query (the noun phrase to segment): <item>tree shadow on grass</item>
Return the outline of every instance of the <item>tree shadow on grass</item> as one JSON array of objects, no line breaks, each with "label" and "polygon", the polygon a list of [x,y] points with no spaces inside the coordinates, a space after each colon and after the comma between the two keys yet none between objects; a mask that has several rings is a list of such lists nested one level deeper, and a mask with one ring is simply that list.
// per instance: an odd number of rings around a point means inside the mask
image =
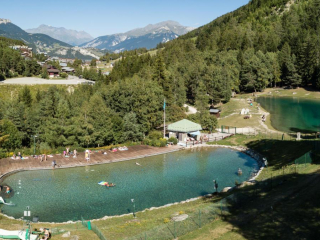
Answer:
[{"label": "tree shadow on grass", "polygon": [[268,162],[268,166],[276,167],[274,169],[280,169],[283,167],[293,163],[294,160],[302,156],[306,153],[317,148],[317,141],[295,141],[275,140],[266,139],[260,140],[250,142],[246,144],[247,147],[259,153],[263,156],[267,158]]},{"label": "tree shadow on grass", "polygon": [[224,220],[232,224],[235,230],[246,239],[320,239],[320,172],[312,174],[293,174],[282,175],[272,179],[269,179],[253,186],[248,186],[237,190],[230,197],[226,198],[226,203],[228,207],[229,215],[223,213]]}]

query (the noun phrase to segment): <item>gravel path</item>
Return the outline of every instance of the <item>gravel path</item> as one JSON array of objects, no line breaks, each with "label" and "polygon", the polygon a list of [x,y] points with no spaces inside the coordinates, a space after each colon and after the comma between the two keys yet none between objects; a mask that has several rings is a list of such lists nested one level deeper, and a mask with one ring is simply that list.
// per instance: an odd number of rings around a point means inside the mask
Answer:
[{"label": "gravel path", "polygon": [[69,76],[69,79],[61,79],[57,80],[53,79],[45,79],[33,77],[17,78],[13,78],[2,81],[0,81],[0,85],[9,84],[32,85],[39,84],[43,84],[62,85],[72,85],[88,83],[95,83],[92,81],[84,79],[80,79],[77,77],[73,76]]}]

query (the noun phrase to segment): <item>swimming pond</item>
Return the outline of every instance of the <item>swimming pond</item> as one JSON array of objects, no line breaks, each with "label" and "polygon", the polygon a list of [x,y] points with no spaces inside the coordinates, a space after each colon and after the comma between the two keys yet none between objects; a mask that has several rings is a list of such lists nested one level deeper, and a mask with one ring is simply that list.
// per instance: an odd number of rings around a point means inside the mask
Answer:
[{"label": "swimming pond", "polygon": [[[161,206],[171,203],[177,202],[204,195],[214,192],[213,180],[217,180],[220,190],[228,186],[234,186],[236,181],[241,182],[247,180],[252,172],[258,168],[257,162],[252,158],[241,152],[226,148],[207,147],[180,151],[151,157],[116,163],[65,169],[29,171],[20,172],[9,176],[2,182],[9,185],[15,190],[14,196],[7,200],[13,202],[15,206],[4,205],[1,209],[3,213],[16,218],[22,217],[24,209],[29,206],[33,216],[39,216],[40,222],[63,222],[71,220],[80,220],[81,216],[86,219],[94,219],[121,214],[132,213],[133,209],[132,199],[134,199],[136,212],[148,208]],[[108,188],[97,184],[101,181],[113,182],[117,186]],[[242,168],[243,174],[239,177],[237,173],[238,168]],[[141,166],[136,165],[137,161]]]},{"label": "swimming pond", "polygon": [[303,99],[299,98],[275,97],[260,97],[256,99],[258,103],[271,114],[271,123],[274,128],[281,131],[288,132],[315,132],[320,131],[320,101],[318,100]]}]

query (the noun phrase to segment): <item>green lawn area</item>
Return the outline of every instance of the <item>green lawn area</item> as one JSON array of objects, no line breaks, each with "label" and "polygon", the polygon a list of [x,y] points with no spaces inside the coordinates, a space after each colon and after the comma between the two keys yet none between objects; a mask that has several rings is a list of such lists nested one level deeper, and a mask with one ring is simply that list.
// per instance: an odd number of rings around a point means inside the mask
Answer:
[{"label": "green lawn area", "polygon": [[274,88],[266,88],[264,92],[260,93],[258,93],[258,96],[263,95],[271,96],[290,97],[308,98],[313,99],[320,99],[320,92],[318,91],[314,91],[313,89],[305,88],[290,89]]},{"label": "green lawn area", "polygon": [[256,127],[260,127],[259,122],[260,120],[261,122],[261,115],[251,115],[252,117],[248,119],[244,119],[244,115],[236,114],[237,115],[232,115],[225,118],[219,120],[219,125],[230,126],[234,126],[238,128],[250,127],[252,128]]},{"label": "green lawn area", "polygon": [[[0,99],[8,100],[9,99],[17,99],[18,97],[19,92],[25,87],[24,85],[20,85],[14,84],[16,85],[11,85],[7,84],[9,85],[0,85]],[[68,86],[66,85],[50,85],[45,84],[43,85],[28,85],[29,88],[31,92],[32,97],[35,98],[38,88],[40,91],[45,91],[49,89],[52,86],[54,86],[60,89],[67,89]]]}]

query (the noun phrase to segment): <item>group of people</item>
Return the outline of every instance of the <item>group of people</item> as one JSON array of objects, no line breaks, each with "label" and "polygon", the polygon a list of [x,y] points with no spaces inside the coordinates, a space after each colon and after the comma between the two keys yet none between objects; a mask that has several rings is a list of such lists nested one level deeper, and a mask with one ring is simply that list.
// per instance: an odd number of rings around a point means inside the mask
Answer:
[{"label": "group of people", "polygon": [[36,159],[40,159],[40,162],[47,161],[47,155],[46,154],[42,154],[40,155],[33,155],[32,157]]},{"label": "group of people", "polygon": [[1,186],[0,184],[0,192],[4,189],[7,194],[8,194],[12,191],[11,190],[9,186]]},{"label": "group of people", "polygon": [[19,153],[17,155],[13,154],[12,159],[16,160],[17,158],[22,159],[23,159],[21,152],[17,152]]},{"label": "group of people", "polygon": [[76,158],[77,156],[77,150],[75,149],[72,151],[69,150],[71,149],[67,147],[65,152],[64,150],[63,152],[63,156],[66,157],[73,156],[73,158]]},{"label": "group of people", "polygon": [[48,228],[40,228],[39,230],[37,229],[33,229],[35,230],[31,233],[35,234],[44,235],[39,239],[43,240],[47,240],[50,239],[51,235],[51,234]]}]

